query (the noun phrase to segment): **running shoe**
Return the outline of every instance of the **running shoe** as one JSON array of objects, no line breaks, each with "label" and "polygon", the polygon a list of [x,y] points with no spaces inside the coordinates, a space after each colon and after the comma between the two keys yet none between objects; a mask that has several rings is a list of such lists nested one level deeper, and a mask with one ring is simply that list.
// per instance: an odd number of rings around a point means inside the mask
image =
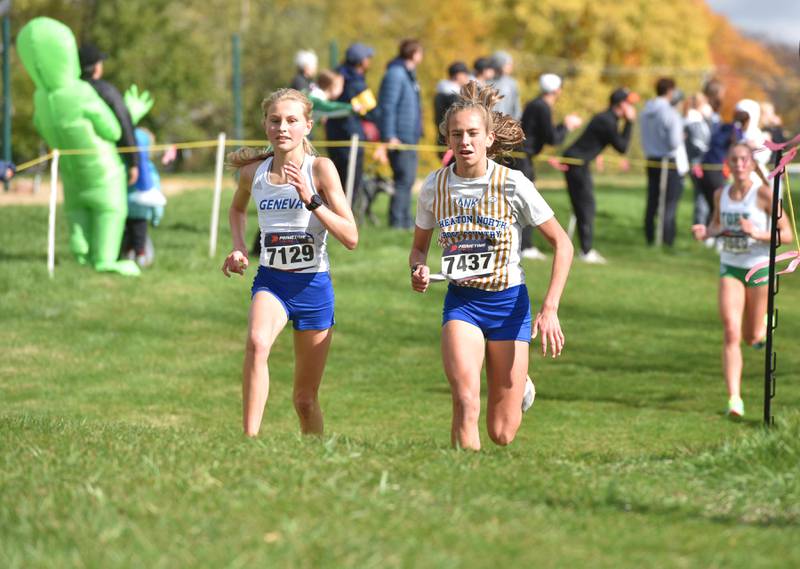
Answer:
[{"label": "running shoe", "polygon": [[533,405],[536,393],[534,385],[529,375],[526,379],[525,389],[523,398],[522,403],[522,412],[524,413],[528,411]]},{"label": "running shoe", "polygon": [[729,417],[740,418],[744,416],[744,406],[742,398],[731,398],[728,402],[727,407],[727,411],[726,413]]},{"label": "running shoe", "polygon": [[533,260],[546,260],[547,256],[536,247],[529,247],[521,251],[522,258]]},{"label": "running shoe", "polygon": [[583,262],[590,264],[607,264],[607,260],[594,249],[592,249],[585,253],[581,253],[578,258]]}]

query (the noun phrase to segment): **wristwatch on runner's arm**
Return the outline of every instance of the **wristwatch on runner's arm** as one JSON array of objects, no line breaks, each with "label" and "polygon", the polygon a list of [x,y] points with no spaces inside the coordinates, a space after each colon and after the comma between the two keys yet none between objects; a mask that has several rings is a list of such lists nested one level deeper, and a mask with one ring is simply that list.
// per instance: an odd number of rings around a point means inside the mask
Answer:
[{"label": "wristwatch on runner's arm", "polygon": [[309,203],[305,205],[307,210],[312,211],[320,207],[324,203],[319,195],[320,194],[313,194]]}]

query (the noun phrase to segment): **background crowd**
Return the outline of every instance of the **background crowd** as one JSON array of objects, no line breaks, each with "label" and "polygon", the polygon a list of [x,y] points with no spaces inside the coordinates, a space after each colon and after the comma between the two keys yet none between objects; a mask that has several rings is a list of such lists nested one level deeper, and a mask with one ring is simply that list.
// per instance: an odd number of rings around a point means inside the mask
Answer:
[{"label": "background crowd", "polygon": [[[725,157],[731,145],[742,140],[759,149],[767,138],[778,142],[785,139],[781,122],[771,103],[745,99],[738,101],[729,120],[723,120],[722,105],[726,84],[712,77],[687,96],[672,77],[660,77],[653,86],[653,96],[642,105],[638,94],[621,85],[608,94],[606,109],[591,116],[582,131],[584,109],[558,109],[558,100],[570,84],[554,73],[543,73],[538,80],[539,94],[523,104],[514,74],[514,59],[504,50],[468,62],[455,60],[446,68],[446,75],[436,85],[431,118],[425,118],[416,71],[424,56],[423,44],[414,38],[401,41],[395,58],[386,65],[377,96],[368,89],[366,77],[376,50],[358,41],[350,45],[339,68],[319,71],[315,53],[301,50],[295,58],[297,73],[289,85],[310,95],[315,104],[315,118],[324,124],[324,137],[331,141],[344,141],[356,134],[361,140],[385,142],[369,159],[391,165],[393,183],[387,218],[391,228],[412,229],[411,194],[418,172],[418,144],[423,136],[423,124],[429,122],[438,134],[438,144],[445,145],[438,124],[462,87],[471,80],[492,85],[503,97],[494,109],[521,122],[526,139],[516,155],[505,162],[535,182],[540,163],[537,157],[549,146],[550,166],[563,172],[574,214],[571,224],[580,240],[580,259],[588,263],[606,263],[606,259],[593,247],[596,204],[591,167],[603,169],[603,151],[609,146],[622,156],[629,152],[637,116],[637,105],[641,107],[638,126],[642,155],[647,160],[643,228],[646,243],[673,246],[678,232],[676,217],[686,178],[690,178],[694,193],[694,223],[707,223],[712,210],[714,192],[726,183]],[[364,179],[365,151],[359,148],[354,176],[356,205],[372,199],[375,195],[367,190],[373,174]],[[348,147],[335,147],[328,150],[343,181],[347,178]],[[529,230],[522,237],[523,257],[530,259],[547,259],[547,255],[534,246]],[[453,157],[442,148],[438,155],[444,165]],[[756,154],[763,166],[771,157],[766,151]],[[621,168],[630,169],[628,161],[622,158]]]}]

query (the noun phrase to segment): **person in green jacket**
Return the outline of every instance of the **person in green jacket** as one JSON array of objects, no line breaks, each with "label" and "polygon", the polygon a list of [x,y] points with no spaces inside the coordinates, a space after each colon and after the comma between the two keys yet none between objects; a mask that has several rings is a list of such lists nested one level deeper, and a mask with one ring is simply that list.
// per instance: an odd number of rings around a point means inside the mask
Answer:
[{"label": "person in green jacket", "polygon": [[112,111],[89,84],[81,80],[77,45],[71,30],[62,23],[48,17],[38,17],[27,23],[20,31],[17,38],[17,49],[24,66],[36,86],[34,98],[34,126],[51,148],[60,150],[77,149],[94,151],[86,154],[63,154],[60,161],[60,172],[63,182],[65,206],[70,228],[70,248],[80,264],[90,264],[97,271],[137,276],[141,271],[134,261],[118,259],[127,211],[127,179],[125,167],[114,144],[121,137],[121,128]]}]

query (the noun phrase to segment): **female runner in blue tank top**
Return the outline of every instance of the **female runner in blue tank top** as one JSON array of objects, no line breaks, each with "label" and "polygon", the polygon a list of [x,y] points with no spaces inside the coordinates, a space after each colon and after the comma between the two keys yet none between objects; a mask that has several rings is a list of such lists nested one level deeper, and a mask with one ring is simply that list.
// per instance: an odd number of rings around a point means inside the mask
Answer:
[{"label": "female runner in blue tank top", "polygon": [[259,153],[249,148],[230,154],[228,162],[239,169],[239,183],[228,212],[234,248],[224,261],[222,271],[227,277],[232,273],[243,275],[249,263],[247,246],[244,239],[247,204],[252,200],[257,208],[262,244],[259,268],[253,284],[243,374],[243,427],[246,435],[255,436],[259,431],[269,391],[268,357],[274,341],[289,319],[293,321],[295,356],[293,400],[303,434],[323,434],[323,418],[318,399],[318,393],[331,340],[334,321],[334,299],[325,240],[329,232],[350,250],[355,249],[358,239],[357,227],[343,192],[337,172],[329,158],[315,157],[307,136],[312,129],[311,102],[301,93],[291,89],[280,89],[262,102],[265,130],[272,149],[266,153]]},{"label": "female runner in blue tank top", "polygon": [[[758,167],[753,155],[753,148],[741,141],[730,148],[727,159],[733,180],[731,184],[717,190],[714,197],[714,209],[709,227],[700,224],[692,226],[694,237],[700,241],[710,237],[720,237],[722,244],[720,259],[719,309],[724,330],[723,371],[729,397],[726,414],[735,417],[744,416],[744,407],[741,395],[741,379],[743,364],[741,345],[742,339],[748,345],[760,347],[766,334],[765,318],[768,300],[767,281],[759,283],[755,281],[768,276],[768,268],[761,269],[747,282],[745,276],[753,266],[769,260],[770,222],[772,203],[772,190],[755,174]],[[792,238],[787,216],[781,215],[778,224],[781,241],[787,244]]]},{"label": "female runner in blue tank top", "polygon": [[[439,228],[438,242],[442,249],[442,272],[450,282],[443,311],[442,350],[444,370],[450,384],[453,406],[451,441],[455,447],[480,450],[479,428],[481,370],[485,356],[488,386],[487,427],[492,442],[505,446],[513,440],[520,425],[527,378],[530,339],[541,332],[543,356],[549,347],[553,358],[561,354],[565,339],[556,314],[573,255],[573,246],[541,195],[525,176],[488,158],[511,150],[524,139],[520,125],[510,117],[491,110],[499,97],[496,90],[472,82],[462,89],[461,97],[448,110],[439,128],[454,154],[455,164],[432,173],[425,181],[418,202],[414,239],[409,259],[412,289],[423,293],[430,283],[430,270],[426,263],[434,228]],[[530,304],[520,261],[520,230],[525,225],[537,226],[555,251],[549,286],[541,308],[531,325]]]}]

